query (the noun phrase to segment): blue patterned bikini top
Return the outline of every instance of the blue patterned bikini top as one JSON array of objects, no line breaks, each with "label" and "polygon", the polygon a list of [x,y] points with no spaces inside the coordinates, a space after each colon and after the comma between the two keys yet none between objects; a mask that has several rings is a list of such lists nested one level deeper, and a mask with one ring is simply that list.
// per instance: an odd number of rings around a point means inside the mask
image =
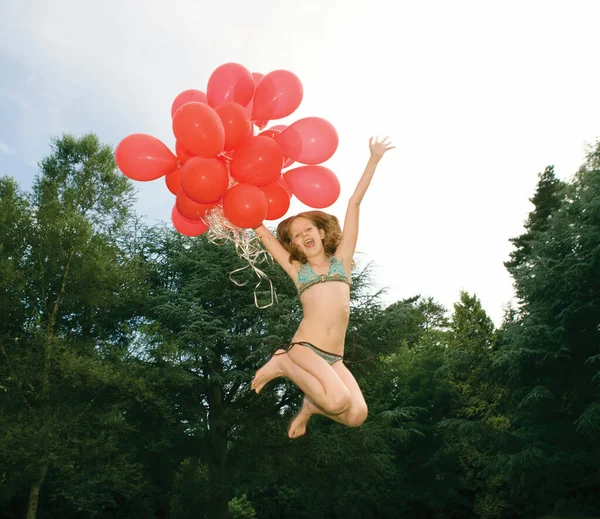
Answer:
[{"label": "blue patterned bikini top", "polygon": [[351,282],[346,273],[340,259],[334,256],[329,256],[329,270],[327,274],[316,274],[308,263],[302,265],[299,270],[297,279],[298,293],[299,296],[306,290],[313,285],[329,281],[339,281],[351,285]]}]

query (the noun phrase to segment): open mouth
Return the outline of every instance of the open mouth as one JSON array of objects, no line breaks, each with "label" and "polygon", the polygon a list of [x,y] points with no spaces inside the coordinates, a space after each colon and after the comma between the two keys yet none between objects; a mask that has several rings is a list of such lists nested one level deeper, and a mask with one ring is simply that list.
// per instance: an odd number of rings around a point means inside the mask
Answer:
[{"label": "open mouth", "polygon": [[314,241],[311,239],[308,240],[304,242],[304,246],[307,248],[310,248],[314,246]]}]

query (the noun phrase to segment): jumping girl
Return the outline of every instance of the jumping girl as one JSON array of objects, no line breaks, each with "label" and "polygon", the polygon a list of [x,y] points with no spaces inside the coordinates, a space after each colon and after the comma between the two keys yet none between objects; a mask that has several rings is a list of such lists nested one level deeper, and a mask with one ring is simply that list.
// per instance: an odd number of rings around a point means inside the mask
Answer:
[{"label": "jumping girl", "polygon": [[303,319],[288,348],[277,350],[270,360],[255,374],[251,387],[258,394],[267,382],[281,376],[289,377],[305,394],[302,407],[289,426],[288,434],[291,439],[304,435],[308,420],[314,414],[321,414],[350,427],[360,426],[367,417],[367,406],[355,378],[342,362],[350,308],[350,273],[358,235],[360,205],[380,160],[386,152],[395,147],[386,139],[371,138],[369,144],[371,155],[363,174],[349,202],[342,232],[337,217],[320,211],[308,211],[282,221],[277,228],[278,240],[263,224],[254,230],[267,250],[292,279],[297,287],[303,310]]}]

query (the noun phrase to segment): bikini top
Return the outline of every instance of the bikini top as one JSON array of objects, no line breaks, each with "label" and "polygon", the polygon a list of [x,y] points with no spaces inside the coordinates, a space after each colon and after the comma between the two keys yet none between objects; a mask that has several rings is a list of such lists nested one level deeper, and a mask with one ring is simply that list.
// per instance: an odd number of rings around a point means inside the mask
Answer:
[{"label": "bikini top", "polygon": [[299,269],[297,279],[298,293],[299,297],[302,293],[313,285],[329,281],[340,281],[351,285],[351,281],[347,275],[340,259],[334,256],[329,256],[329,270],[327,274],[316,274],[308,263],[302,265]]}]

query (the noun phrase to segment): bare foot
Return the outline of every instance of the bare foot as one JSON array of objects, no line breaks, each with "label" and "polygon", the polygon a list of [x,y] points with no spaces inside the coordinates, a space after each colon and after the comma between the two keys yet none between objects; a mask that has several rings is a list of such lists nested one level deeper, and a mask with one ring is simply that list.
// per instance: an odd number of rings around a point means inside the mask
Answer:
[{"label": "bare foot", "polygon": [[311,416],[319,411],[318,409],[305,395],[302,407],[298,414],[293,418],[288,428],[288,434],[289,438],[294,439],[303,435],[306,433],[306,426]]},{"label": "bare foot", "polygon": [[281,354],[287,353],[282,349],[278,349],[267,363],[258,370],[251,384],[251,389],[254,390],[258,394],[267,383],[276,378],[285,375],[282,369],[283,355]]}]

